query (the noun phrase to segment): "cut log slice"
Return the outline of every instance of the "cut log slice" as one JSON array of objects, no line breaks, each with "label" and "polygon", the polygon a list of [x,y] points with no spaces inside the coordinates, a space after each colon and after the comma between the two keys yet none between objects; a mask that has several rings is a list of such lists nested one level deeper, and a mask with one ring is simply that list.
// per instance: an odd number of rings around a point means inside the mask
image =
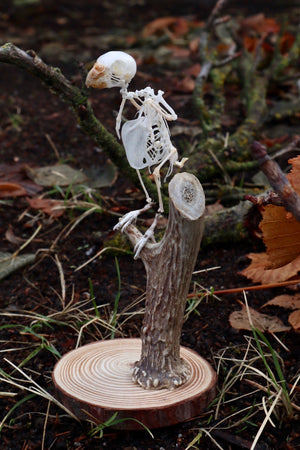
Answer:
[{"label": "cut log slice", "polygon": [[66,354],[56,365],[53,372],[53,381],[60,401],[81,420],[91,420],[97,424],[106,422],[117,412],[117,419],[126,419],[113,426],[118,429],[140,429],[141,425],[137,421],[141,422],[150,429],[168,426],[195,418],[206,409],[215,396],[217,376],[210,364],[195,352],[185,347],[180,347],[181,357],[190,365],[191,371],[190,379],[183,385],[173,390],[146,390],[133,382],[131,376],[131,369],[136,361],[140,358],[141,346],[141,339],[115,339],[108,341],[101,341],[83,346]]}]

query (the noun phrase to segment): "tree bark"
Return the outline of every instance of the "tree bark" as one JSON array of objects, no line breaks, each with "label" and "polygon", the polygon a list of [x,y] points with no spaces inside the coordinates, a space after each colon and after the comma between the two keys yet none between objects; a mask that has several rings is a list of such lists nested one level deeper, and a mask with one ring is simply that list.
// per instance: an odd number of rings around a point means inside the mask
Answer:
[{"label": "tree bark", "polygon": [[[135,382],[147,389],[175,388],[188,380],[190,373],[190,368],[180,357],[180,338],[187,296],[192,274],[200,246],[204,223],[205,197],[200,183],[196,177],[187,173],[182,173],[174,176],[169,185],[169,218],[167,228],[163,239],[158,243],[145,245],[140,255],[147,273],[146,304],[145,313],[141,335],[142,343],[141,359],[135,363],[133,370],[133,378]],[[135,226],[130,225],[125,232],[134,246],[142,236]]]}]

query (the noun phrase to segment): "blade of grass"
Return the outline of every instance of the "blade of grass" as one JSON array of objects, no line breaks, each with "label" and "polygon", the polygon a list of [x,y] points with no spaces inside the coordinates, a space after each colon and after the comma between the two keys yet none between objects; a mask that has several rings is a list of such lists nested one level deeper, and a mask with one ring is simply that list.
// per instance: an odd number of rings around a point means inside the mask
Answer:
[{"label": "blade of grass", "polygon": [[94,294],[93,286],[91,278],[88,278],[88,279],[90,294],[94,309],[95,313],[95,314],[99,319],[100,315],[100,314],[98,310]]},{"label": "blade of grass", "polygon": [[[115,299],[114,304],[114,308],[111,320],[110,322],[113,327],[115,328],[116,323],[117,319],[117,313],[119,302],[120,297],[121,293],[121,278],[118,260],[116,256],[115,259],[115,261],[117,274],[118,278],[118,290]],[[115,331],[114,329],[111,333],[111,339],[114,339],[115,335]]]},{"label": "blade of grass", "polygon": [[27,401],[36,396],[36,394],[30,394],[25,397],[17,402],[8,412],[3,419],[0,424],[0,434],[5,423],[11,414],[20,406]]},{"label": "blade of grass", "polygon": [[267,423],[270,419],[271,413],[272,415],[273,410],[277,404],[278,400],[280,397],[282,392],[281,389],[280,389],[277,394],[275,399],[272,404],[261,425],[257,433],[250,449],[250,450],[254,450],[259,439]]},{"label": "blade of grass", "polygon": [[117,419],[118,412],[115,412],[107,421],[103,423],[98,425],[89,432],[90,437],[91,436],[95,436],[98,432],[100,433],[99,437],[102,438],[103,436],[103,430],[108,427],[127,421],[133,421],[137,423],[143,427],[149,434],[154,440],[154,436],[152,433],[149,428],[140,421],[134,418],[129,418]]}]

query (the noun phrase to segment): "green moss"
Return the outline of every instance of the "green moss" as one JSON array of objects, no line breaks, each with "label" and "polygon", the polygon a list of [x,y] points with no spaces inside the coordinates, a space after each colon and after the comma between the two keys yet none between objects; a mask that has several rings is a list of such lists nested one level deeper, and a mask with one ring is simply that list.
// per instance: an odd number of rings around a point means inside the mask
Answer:
[{"label": "green moss", "polygon": [[133,252],[130,244],[126,236],[118,232],[111,237],[112,238],[105,240],[102,246],[110,249],[106,252],[115,256],[117,255],[126,254],[133,255]]}]

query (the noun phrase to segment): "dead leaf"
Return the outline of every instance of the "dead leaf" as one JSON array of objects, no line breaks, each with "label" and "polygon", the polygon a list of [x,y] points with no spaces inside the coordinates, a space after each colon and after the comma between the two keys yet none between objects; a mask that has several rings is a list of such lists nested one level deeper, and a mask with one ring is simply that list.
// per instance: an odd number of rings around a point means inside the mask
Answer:
[{"label": "dead leaf", "polygon": [[289,137],[287,134],[286,134],[273,138],[265,137],[259,141],[268,148],[270,148],[274,146],[276,144],[281,144],[287,141]]},{"label": "dead leaf", "polygon": [[291,313],[288,319],[289,323],[291,324],[293,328],[296,332],[300,332],[300,309]]},{"label": "dead leaf", "polygon": [[266,246],[270,264],[270,268],[275,268],[284,266],[292,261],[300,255],[300,223],[282,207],[271,205],[267,205],[262,212],[263,218],[260,224],[260,228],[263,234],[263,240]]},{"label": "dead leaf", "polygon": [[0,198],[4,198],[21,196],[28,195],[28,192],[19,184],[11,182],[7,182],[3,181],[5,182],[0,182]]},{"label": "dead leaf", "polygon": [[201,70],[201,65],[197,63],[189,67],[185,70],[184,69],[183,73],[189,76],[195,77],[196,78],[199,74]]},{"label": "dead leaf", "polygon": [[36,169],[28,168],[28,176],[41,186],[47,187],[58,186],[67,186],[75,184],[80,184],[85,182],[87,178],[85,174],[78,170],[74,169],[69,166],[65,164],[60,164],[62,165],[57,165],[41,167]]},{"label": "dead leaf", "polygon": [[28,165],[22,163],[12,164],[8,164],[4,163],[0,165],[0,197],[4,198],[7,197],[29,195],[34,195],[42,190],[41,186],[37,185],[29,179],[26,172]]},{"label": "dead leaf", "polygon": [[147,37],[155,35],[161,35],[167,33],[167,34],[171,32],[175,37],[181,36],[187,33],[190,27],[189,23],[186,19],[179,17],[167,16],[169,17],[163,17],[155,19],[149,23],[145,26],[142,33],[143,37]]},{"label": "dead leaf", "polygon": [[65,210],[65,202],[56,200],[41,198],[37,198],[29,199],[31,198],[26,198],[31,208],[36,209],[42,210],[45,213],[54,218],[60,217],[64,212]]},{"label": "dead leaf", "polygon": [[13,254],[0,252],[0,280],[3,279],[18,270],[29,264],[33,263],[35,259],[35,255],[33,254],[25,254],[14,257]]},{"label": "dead leaf", "polygon": [[267,302],[262,306],[263,308],[270,305],[282,307],[288,309],[300,309],[300,294],[292,295],[285,294],[277,296],[268,302]]},{"label": "dead leaf", "polygon": [[[262,209],[262,220],[260,223],[260,227],[266,247],[266,253],[262,254],[251,254],[247,256],[253,261],[242,273],[246,277],[251,279],[255,282],[266,283],[264,284],[279,282],[288,280],[296,275],[300,269],[300,223],[289,213],[282,207],[272,205],[268,205]],[[300,194],[300,155],[289,160],[293,167],[287,177],[297,193]]]},{"label": "dead leaf", "polygon": [[190,53],[194,53],[198,52],[200,40],[198,37],[193,39],[189,42],[189,50],[192,52]]},{"label": "dead leaf", "polygon": [[288,160],[288,163],[292,165],[291,171],[290,172],[287,176],[287,177],[292,185],[296,192],[300,195],[300,154],[298,157],[292,158]]},{"label": "dead leaf", "polygon": [[295,41],[295,36],[287,32],[284,32],[280,40],[280,50],[282,54],[284,54],[288,53]]},{"label": "dead leaf", "polygon": [[[275,316],[271,316],[257,312],[257,311],[249,307],[249,310],[253,326],[257,329],[262,332],[268,331],[273,333],[280,332],[285,332],[290,330],[290,327],[285,325],[279,318]],[[229,318],[230,324],[233,328],[238,329],[251,330],[251,326],[249,320],[247,309],[243,304],[241,311],[235,311],[231,313]]]},{"label": "dead leaf", "polygon": [[9,227],[5,233],[5,236],[6,240],[13,244],[18,245],[23,244],[21,243],[25,242],[25,239],[19,237],[14,234],[13,230],[11,225],[9,225]]},{"label": "dead leaf", "polygon": [[187,76],[182,79],[177,81],[176,82],[174,86],[174,90],[179,91],[177,92],[189,93],[193,92],[195,87],[195,78],[194,80],[191,76]]},{"label": "dead leaf", "polygon": [[260,13],[240,20],[240,28],[242,33],[251,35],[251,34],[255,33],[259,35],[265,35],[271,33],[277,34],[280,30],[280,25],[275,19],[271,18],[266,18],[263,13]]},{"label": "dead leaf", "polygon": [[255,283],[270,284],[288,280],[297,274],[300,269],[300,255],[294,260],[288,264],[282,267],[274,269],[266,269],[270,264],[268,256],[266,253],[257,254],[251,253],[246,256],[251,259],[251,264],[240,273]]},{"label": "dead leaf", "polygon": [[87,178],[86,184],[92,188],[98,188],[110,186],[114,184],[116,180],[118,175],[117,170],[115,166],[111,161],[107,161],[104,165],[98,166],[94,166],[87,169],[84,172]]}]

